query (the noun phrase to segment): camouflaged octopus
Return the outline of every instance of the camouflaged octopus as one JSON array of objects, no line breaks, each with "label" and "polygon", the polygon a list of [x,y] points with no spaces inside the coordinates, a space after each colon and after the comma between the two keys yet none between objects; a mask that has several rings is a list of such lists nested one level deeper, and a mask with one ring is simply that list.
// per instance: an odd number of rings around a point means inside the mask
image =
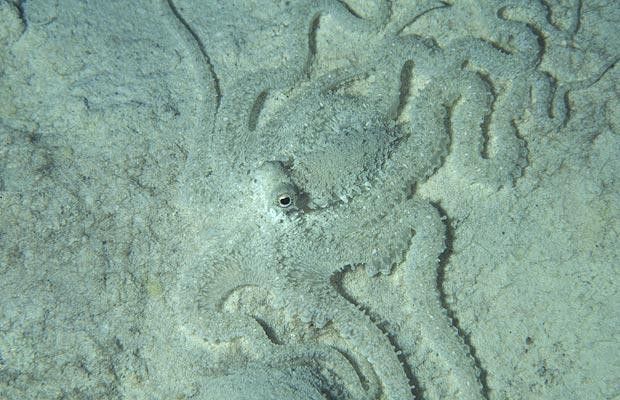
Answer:
[{"label": "camouflaged octopus", "polygon": [[[405,287],[416,307],[414,322],[436,339],[434,351],[441,354],[457,385],[458,399],[482,398],[483,391],[475,364],[442,308],[436,291],[438,260],[444,250],[445,226],[436,208],[416,194],[414,190],[450,158],[462,175],[495,187],[509,184],[519,177],[525,164],[526,148],[516,131],[515,120],[527,112],[545,115],[550,102],[538,101],[538,111],[523,91],[545,93],[546,77],[532,73],[537,40],[521,25],[508,25],[522,46],[509,53],[479,39],[462,40],[443,47],[418,35],[404,35],[411,21],[394,20],[384,8],[375,19],[361,17],[345,6],[317,2],[309,13],[308,61],[304,70],[293,73],[262,71],[233,83],[220,82],[213,133],[198,140],[191,152],[178,206],[187,213],[187,235],[191,243],[187,266],[181,271],[176,295],[180,330],[198,343],[239,343],[242,354],[212,362],[218,372],[204,390],[230,398],[257,398],[268,395],[294,399],[352,398],[413,399],[412,382],[399,351],[379,325],[338,291],[339,276],[361,266],[371,279],[401,269]],[[339,46],[322,38],[322,31],[343,31],[340,67],[331,68],[331,61],[321,57],[323,46]],[[275,338],[264,312],[283,314],[289,332],[298,332],[284,340]],[[244,296],[256,299],[254,311],[226,305],[234,296],[240,304],[247,288],[258,288]],[[364,52],[345,38],[365,36]],[[327,330],[339,338],[335,341],[319,340]],[[267,389],[257,383],[269,381]]]}]

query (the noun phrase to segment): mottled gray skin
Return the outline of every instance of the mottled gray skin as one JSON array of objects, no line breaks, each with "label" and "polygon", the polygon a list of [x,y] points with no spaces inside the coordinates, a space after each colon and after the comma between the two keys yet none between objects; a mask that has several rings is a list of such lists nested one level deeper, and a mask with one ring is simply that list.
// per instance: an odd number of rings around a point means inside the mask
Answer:
[{"label": "mottled gray skin", "polygon": [[[222,93],[214,110],[215,127],[191,152],[178,206],[188,215],[188,237],[194,237],[186,269],[181,271],[177,296],[181,331],[201,342],[223,342],[242,339],[254,361],[238,368],[268,366],[308,383],[303,390],[329,392],[334,389],[313,365],[340,365],[335,373],[345,382],[341,398],[413,399],[411,384],[390,340],[372,320],[339,293],[333,280],[346,268],[364,267],[370,276],[389,273],[405,261],[407,287],[423,314],[417,320],[429,319],[426,331],[437,337],[433,345],[455,377],[458,397],[466,400],[483,397],[477,371],[460,338],[456,336],[434,290],[426,287],[436,284],[437,261],[444,249],[444,224],[435,208],[415,194],[415,187],[435,172],[450,156],[465,176],[493,187],[510,184],[522,174],[527,152],[514,123],[526,110],[540,114],[520,92],[543,88],[537,107],[550,107],[543,76],[534,72],[536,40],[522,24],[502,24],[515,41],[510,55],[479,39],[462,40],[441,48],[431,40],[401,35],[409,23],[390,18],[390,13],[381,7],[377,18],[357,18],[334,1],[309,6],[309,56],[303,71],[263,71],[244,76],[242,82],[217,81]],[[346,358],[329,346],[315,344],[314,350],[272,343],[263,328],[252,317],[223,312],[222,305],[233,292],[248,286],[263,288],[273,296],[272,306],[316,329],[335,329],[355,359]],[[321,29],[336,25],[368,38],[363,47],[345,47],[341,58],[349,60],[346,67],[331,70],[320,50],[328,43],[322,40]],[[353,367],[367,364],[372,367],[365,387]],[[513,82],[499,94],[495,82]],[[292,371],[291,360],[306,366]]]}]

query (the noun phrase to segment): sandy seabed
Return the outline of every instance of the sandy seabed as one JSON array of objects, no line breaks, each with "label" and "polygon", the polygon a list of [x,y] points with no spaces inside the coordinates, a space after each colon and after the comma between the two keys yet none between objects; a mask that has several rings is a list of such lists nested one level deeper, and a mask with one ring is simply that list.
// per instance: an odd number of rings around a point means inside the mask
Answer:
[{"label": "sandy seabed", "polygon": [[619,91],[620,9],[613,1],[368,1],[156,1],[0,0],[0,399],[360,399],[620,399],[619,331],[620,103]]}]

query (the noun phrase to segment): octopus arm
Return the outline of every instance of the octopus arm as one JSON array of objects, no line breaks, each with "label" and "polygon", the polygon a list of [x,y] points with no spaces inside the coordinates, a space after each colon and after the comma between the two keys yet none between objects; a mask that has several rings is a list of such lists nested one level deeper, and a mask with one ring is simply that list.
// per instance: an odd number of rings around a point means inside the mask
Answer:
[{"label": "octopus arm", "polygon": [[444,239],[445,228],[436,209],[432,205],[419,203],[416,208],[415,219],[417,228],[416,233],[411,242],[411,248],[402,267],[404,268],[404,284],[407,295],[407,302],[413,305],[411,325],[421,330],[422,338],[415,351],[421,353],[431,352],[437,355],[442,367],[450,376],[454,398],[469,400],[484,400],[483,389],[480,379],[480,372],[469,349],[453,324],[441,302],[437,288],[439,264],[439,258],[445,249]]},{"label": "octopus arm", "polygon": [[372,320],[362,311],[337,293],[337,290],[325,282],[321,283],[308,283],[308,268],[291,269],[285,284],[280,288],[282,296],[286,297],[286,309],[293,315],[300,316],[302,320],[310,318],[315,325],[322,326],[331,323],[338,335],[348,343],[354,354],[370,363],[381,384],[384,399],[393,400],[413,399],[411,385],[395,350],[386,334],[378,328]]},{"label": "octopus arm", "polygon": [[362,193],[344,206],[337,207],[308,215],[306,221],[309,225],[307,239],[317,247],[313,257],[327,267],[329,274],[336,272],[347,266],[355,267],[360,266],[365,267],[369,275],[375,275],[380,272],[389,273],[392,267],[402,261],[413,233],[414,226],[411,220],[411,204],[404,189],[392,192],[372,192]]}]

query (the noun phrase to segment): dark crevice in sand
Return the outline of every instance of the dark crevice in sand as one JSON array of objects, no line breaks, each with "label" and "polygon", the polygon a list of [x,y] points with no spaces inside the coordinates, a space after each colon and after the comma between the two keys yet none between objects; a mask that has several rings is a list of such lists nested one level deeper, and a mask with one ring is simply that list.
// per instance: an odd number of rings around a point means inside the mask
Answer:
[{"label": "dark crevice in sand", "polygon": [[217,75],[213,64],[206,50],[206,48],[203,42],[180,13],[172,0],[167,0],[168,5],[173,14],[185,28],[195,41],[202,56],[212,76],[215,93],[215,114],[217,115],[221,103],[222,95],[219,79]]},{"label": "dark crevice in sand", "polygon": [[395,112],[394,119],[398,120],[404,109],[409,98],[410,92],[410,83],[412,78],[412,74],[414,63],[412,60],[406,60],[401,69],[400,80],[400,86],[398,103]]},{"label": "dark crevice in sand", "polygon": [[248,130],[253,131],[256,129],[261,112],[268,94],[266,90],[259,93],[252,106],[250,114],[248,120]]},{"label": "dark crevice in sand", "polygon": [[312,66],[314,62],[317,52],[316,36],[320,25],[321,14],[317,13],[311,20],[308,32],[308,54],[305,66],[304,67],[304,75],[309,79],[312,72]]},{"label": "dark crevice in sand", "polygon": [[480,155],[482,159],[489,159],[489,146],[491,138],[491,131],[490,126],[492,122],[492,116],[495,111],[495,104],[497,100],[497,91],[490,77],[486,74],[479,72],[477,74],[480,78],[488,87],[491,92],[493,99],[490,106],[491,112],[485,114],[481,125],[482,145],[480,151]]},{"label": "dark crevice in sand", "polygon": [[346,1],[341,0],[337,0],[339,4],[345,8],[348,12],[356,18],[359,19],[363,19],[361,15],[360,15],[345,2]]},{"label": "dark crevice in sand", "polygon": [[446,269],[450,258],[454,251],[453,246],[455,234],[451,221],[446,212],[439,203],[431,203],[445,221],[446,230],[445,249],[439,258],[437,274],[437,289],[441,306],[445,309],[451,324],[456,330],[458,335],[463,341],[469,352],[479,373],[479,381],[482,387],[482,394],[485,399],[490,399],[490,392],[487,380],[488,373],[482,366],[480,360],[476,354],[476,349],[471,342],[470,336],[459,326],[459,321],[454,312],[450,307],[447,301],[447,297],[443,285],[445,278]]},{"label": "dark crevice in sand", "polygon": [[421,17],[432,11],[445,8],[452,7],[452,4],[442,1],[442,5],[430,8],[417,15],[404,24],[396,33],[396,35],[401,35],[403,31],[413,24]]},{"label": "dark crevice in sand", "polygon": [[266,336],[272,344],[277,345],[282,345],[283,343],[278,339],[276,334],[274,330],[266,321],[262,319],[257,317],[253,317],[256,322],[261,326]]}]

